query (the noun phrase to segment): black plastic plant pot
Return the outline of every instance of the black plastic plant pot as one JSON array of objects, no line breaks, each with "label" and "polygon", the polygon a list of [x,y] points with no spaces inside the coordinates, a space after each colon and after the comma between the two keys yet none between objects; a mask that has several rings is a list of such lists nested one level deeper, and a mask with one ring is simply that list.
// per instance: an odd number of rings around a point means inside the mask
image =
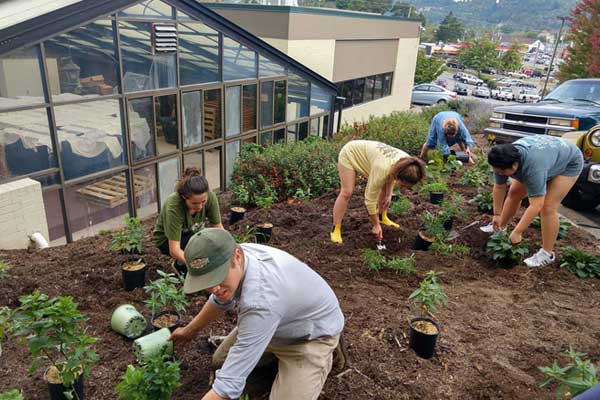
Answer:
[{"label": "black plastic plant pot", "polygon": [[393,202],[398,201],[400,197],[399,194],[392,194],[391,202],[392,200]]},{"label": "black plastic plant pot", "polygon": [[140,288],[144,287],[145,283],[145,278],[147,269],[143,259],[141,258],[131,258],[126,260],[121,263],[121,267],[123,283],[123,287],[128,291],[134,290],[136,288]]},{"label": "black plastic plant pot", "polygon": [[246,209],[242,207],[232,207],[231,210],[229,224],[232,225],[241,220],[243,220],[245,215]]},{"label": "black plastic plant pot", "polygon": [[75,400],[84,400],[84,382],[83,375],[80,376],[73,386],[73,388],[69,388],[65,387],[62,383],[52,383],[48,380],[47,376],[49,369],[47,369],[44,374],[44,378],[47,382],[50,396],[50,400],[68,400],[64,393],[70,389],[74,389],[73,398]]},{"label": "black plastic plant pot", "polygon": [[451,150],[451,154],[455,156],[457,160],[462,162],[463,163],[468,163],[469,159],[469,155],[465,152],[463,151],[459,151]]},{"label": "black plastic plant pot", "polygon": [[[181,326],[181,316],[177,311],[173,310],[164,310],[152,316],[151,321],[152,326],[155,331],[160,329],[167,328],[172,332],[176,329]],[[164,320],[168,320],[169,318],[173,320],[166,324]]]},{"label": "black plastic plant pot", "polygon": [[[411,349],[413,349],[418,356],[425,359],[429,359],[433,357],[438,336],[439,336],[440,328],[439,324],[434,319],[423,317],[419,317],[411,320],[410,322],[409,345]],[[422,325],[429,328],[432,331],[425,333],[423,328],[418,325]]]},{"label": "black plastic plant pot", "polygon": [[433,242],[433,241],[428,240],[422,233],[423,232],[419,232],[416,236],[414,247],[414,250],[420,250],[427,251]]},{"label": "black plastic plant pot", "polygon": [[452,217],[448,219],[443,223],[443,226],[446,231],[450,231],[452,229],[454,220],[454,217]]},{"label": "black plastic plant pot", "polygon": [[257,225],[256,240],[256,242],[260,244],[269,242],[272,236],[273,225],[270,223],[265,223]]},{"label": "black plastic plant pot", "polygon": [[439,204],[443,201],[444,195],[444,193],[437,193],[431,192],[430,195],[430,202],[433,204]]},{"label": "black plastic plant pot", "polygon": [[121,249],[120,252],[121,254],[126,255],[141,255],[141,251],[140,253],[136,248],[134,248],[128,251],[124,249]]}]

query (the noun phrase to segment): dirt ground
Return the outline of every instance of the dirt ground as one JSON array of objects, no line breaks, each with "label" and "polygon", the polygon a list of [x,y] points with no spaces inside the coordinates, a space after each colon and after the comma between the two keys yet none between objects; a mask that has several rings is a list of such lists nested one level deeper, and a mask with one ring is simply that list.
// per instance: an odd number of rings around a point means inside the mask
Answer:
[{"label": "dirt ground", "polygon": [[[361,263],[361,250],[375,247],[360,186],[352,200],[343,225],[344,245],[330,244],[329,235],[335,192],[310,202],[294,204],[279,203],[270,212],[275,229],[271,245],[286,250],[311,266],[329,282],[338,296],[346,318],[345,336],[350,364],[348,371],[332,371],[319,399],[523,399],[554,399],[553,391],[537,387],[543,378],[537,367],[550,365],[569,345],[588,354],[593,361],[600,362],[600,296],[597,279],[582,280],[556,266],[533,270],[521,265],[511,269],[497,269],[486,259],[483,250],[487,237],[475,227],[463,229],[472,222],[488,223],[490,216],[478,214],[475,205],[464,204],[466,215],[454,223],[460,237],[456,240],[473,248],[470,256],[458,258],[437,256],[431,252],[413,251],[412,247],[421,212],[438,207],[411,193],[413,211],[399,220],[401,228],[397,230],[384,228],[384,237],[388,255],[408,256],[415,252],[418,274],[414,276],[398,275],[390,271],[372,272]],[[145,295],[141,289],[126,293],[121,287],[120,256],[108,251],[110,236],[97,236],[63,246],[36,252],[2,250],[0,257],[12,264],[11,277],[0,281],[0,305],[18,306],[18,297],[37,289],[50,295],[72,295],[85,315],[89,317],[89,333],[101,339],[95,347],[101,358],[85,385],[86,398],[94,400],[116,399],[114,388],[128,365],[134,362],[132,342],[110,330],[110,317],[113,309],[124,303],[134,304],[149,320],[149,312],[141,305]],[[432,269],[442,273],[442,283],[450,302],[436,312],[442,327],[436,355],[432,360],[419,359],[408,347],[407,322],[414,314],[407,299],[425,273]],[[182,387],[174,394],[173,399],[198,400],[207,390],[211,354],[206,341],[207,335],[226,335],[235,322],[233,314],[203,332],[195,342],[175,349],[178,358],[183,362]],[[27,399],[46,399],[48,395],[40,371],[28,377],[30,357],[26,347],[10,340],[4,344],[0,364],[0,392],[12,388],[22,388]],[[150,279],[158,278],[157,269],[167,269],[168,261],[147,239],[144,249]],[[581,231],[572,229],[566,242],[598,253],[598,244]],[[263,380],[249,387],[252,400],[268,398],[268,387]],[[188,322],[205,302],[205,296],[192,296],[192,304],[183,315]],[[263,211],[249,210],[246,223],[262,223]],[[540,242],[539,230],[530,228],[526,235],[537,248]],[[469,200],[474,194],[474,189],[460,189]],[[146,221],[146,227],[151,230],[153,221]]]}]

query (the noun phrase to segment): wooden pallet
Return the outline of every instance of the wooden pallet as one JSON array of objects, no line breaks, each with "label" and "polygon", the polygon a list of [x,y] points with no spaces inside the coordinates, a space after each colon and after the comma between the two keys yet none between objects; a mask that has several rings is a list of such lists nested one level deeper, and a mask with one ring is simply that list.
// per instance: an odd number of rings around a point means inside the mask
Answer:
[{"label": "wooden pallet", "polygon": [[[94,183],[77,190],[78,194],[87,201],[106,208],[113,208],[123,204],[127,203],[127,185],[125,175],[121,174]],[[136,197],[142,196],[152,190],[152,185],[149,177],[134,175],[134,185]]]}]

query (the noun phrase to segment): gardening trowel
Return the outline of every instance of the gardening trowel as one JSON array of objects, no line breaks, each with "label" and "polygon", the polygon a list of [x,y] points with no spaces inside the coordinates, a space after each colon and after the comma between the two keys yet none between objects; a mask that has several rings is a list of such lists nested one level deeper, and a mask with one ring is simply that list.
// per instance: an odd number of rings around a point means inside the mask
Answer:
[{"label": "gardening trowel", "polygon": [[386,246],[385,245],[382,241],[382,233],[379,233],[377,237],[377,242],[376,246],[378,251],[386,250]]}]

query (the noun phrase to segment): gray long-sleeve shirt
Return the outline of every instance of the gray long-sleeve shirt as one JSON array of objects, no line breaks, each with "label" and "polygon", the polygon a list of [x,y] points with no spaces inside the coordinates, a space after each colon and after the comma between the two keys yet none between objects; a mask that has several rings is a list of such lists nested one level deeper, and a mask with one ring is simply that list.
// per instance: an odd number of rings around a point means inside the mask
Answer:
[{"label": "gray long-sleeve shirt", "polygon": [[279,344],[291,343],[340,334],[343,328],[344,318],[335,294],[323,278],[301,261],[285,252],[268,246],[253,244],[241,244],[245,257],[245,270],[239,293],[231,302],[224,304],[219,302],[211,295],[209,300],[221,309],[232,309],[237,303],[238,309],[238,331],[237,340],[230,350],[222,368],[217,371],[213,389],[219,396],[231,399],[241,397],[247,378],[270,343]]}]

